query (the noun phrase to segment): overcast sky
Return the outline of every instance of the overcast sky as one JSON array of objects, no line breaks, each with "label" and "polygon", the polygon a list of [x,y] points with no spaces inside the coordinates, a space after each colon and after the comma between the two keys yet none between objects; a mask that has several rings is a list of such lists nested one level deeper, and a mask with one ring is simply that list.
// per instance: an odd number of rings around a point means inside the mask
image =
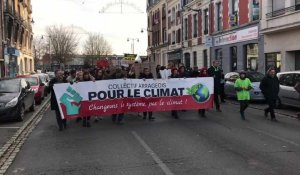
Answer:
[{"label": "overcast sky", "polygon": [[[44,34],[46,26],[57,24],[61,24],[72,27],[76,33],[79,33],[81,46],[79,48],[79,53],[82,53],[82,46],[87,35],[81,33],[94,32],[101,33],[112,46],[114,54],[131,53],[131,42],[127,42],[127,38],[138,38],[139,42],[135,42],[135,53],[142,55],[146,55],[147,43],[147,33],[141,33],[141,28],[147,28],[146,1],[147,0],[32,0],[33,12],[33,18],[35,22],[33,27],[35,36],[40,36]],[[122,1],[126,4],[123,5],[123,14],[121,14],[121,4],[117,4]],[[103,12],[103,8],[105,13],[98,13]]]}]

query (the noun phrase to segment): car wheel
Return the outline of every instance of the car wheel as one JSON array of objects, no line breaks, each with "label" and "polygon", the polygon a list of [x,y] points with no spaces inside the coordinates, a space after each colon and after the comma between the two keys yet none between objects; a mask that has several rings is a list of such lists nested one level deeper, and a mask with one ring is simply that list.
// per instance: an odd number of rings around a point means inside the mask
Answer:
[{"label": "car wheel", "polygon": [[25,113],[25,109],[24,105],[21,105],[19,108],[19,112],[17,120],[19,121],[23,121],[24,119]]},{"label": "car wheel", "polygon": [[34,111],[35,109],[35,100],[33,100],[33,102],[31,106],[30,107],[30,111]]}]

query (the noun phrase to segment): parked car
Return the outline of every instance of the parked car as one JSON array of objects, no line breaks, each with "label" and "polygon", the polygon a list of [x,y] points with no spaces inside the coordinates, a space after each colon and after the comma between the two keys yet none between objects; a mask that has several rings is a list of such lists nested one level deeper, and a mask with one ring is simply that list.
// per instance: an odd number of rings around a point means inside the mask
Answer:
[{"label": "parked car", "polygon": [[282,72],[277,74],[277,75],[279,79],[280,85],[279,98],[279,102],[278,100],[279,105],[285,105],[289,106],[298,107],[300,108],[300,95],[294,88],[296,84],[300,82],[300,71],[293,71],[291,72]]},{"label": "parked car", "polygon": [[41,103],[45,96],[44,95],[45,90],[45,86],[40,77],[39,76],[35,74],[36,75],[21,75],[16,77],[19,78],[23,78],[30,83],[31,88],[34,90],[35,94],[35,103],[37,104],[41,104]]},{"label": "parked car", "polygon": [[35,105],[34,95],[34,91],[31,88],[29,82],[26,82],[26,80],[22,78],[18,78],[20,79],[0,79],[0,119],[16,119],[20,121],[22,121],[24,118],[25,111],[28,110],[34,111]]},{"label": "parked car", "polygon": [[[253,88],[254,89],[250,90],[250,99],[253,101],[261,101],[265,100],[264,96],[261,91],[259,87],[261,81],[264,76],[262,73],[257,72],[253,72],[249,71],[250,72],[246,72],[246,77],[249,78],[252,83]],[[236,91],[234,86],[235,82],[239,77],[239,73],[235,72],[230,72],[225,75],[225,85],[224,90],[227,97],[236,98],[237,98],[237,96]]]},{"label": "parked car", "polygon": [[48,94],[49,85],[50,79],[48,75],[49,74],[40,73],[38,74],[34,74],[40,77],[38,78],[40,78],[42,83],[45,85],[44,92],[44,94],[45,98]]}]

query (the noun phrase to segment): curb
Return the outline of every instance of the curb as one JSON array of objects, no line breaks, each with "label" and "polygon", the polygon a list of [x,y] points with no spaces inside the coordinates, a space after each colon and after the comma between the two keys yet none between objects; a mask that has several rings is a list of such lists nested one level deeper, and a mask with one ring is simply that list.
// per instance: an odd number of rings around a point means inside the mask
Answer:
[{"label": "curb", "polygon": [[12,136],[0,150],[0,175],[4,175],[4,174],[7,170],[14,160],[17,154],[21,149],[22,146],[27,139],[29,135],[37,125],[42,118],[44,112],[48,109],[49,105],[50,98],[48,98],[41,106],[39,110],[34,112],[33,115],[30,120],[26,121],[22,127],[18,129],[16,133]]}]

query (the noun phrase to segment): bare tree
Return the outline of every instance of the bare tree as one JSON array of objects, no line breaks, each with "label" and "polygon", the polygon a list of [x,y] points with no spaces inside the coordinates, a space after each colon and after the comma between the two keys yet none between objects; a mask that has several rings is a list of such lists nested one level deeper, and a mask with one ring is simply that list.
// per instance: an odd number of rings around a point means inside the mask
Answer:
[{"label": "bare tree", "polygon": [[35,65],[37,64],[39,60],[41,60],[44,55],[46,54],[49,49],[49,46],[43,38],[39,36],[40,37],[35,36],[37,37],[34,37],[33,41],[34,55],[34,61]]},{"label": "bare tree", "polygon": [[107,55],[112,54],[112,48],[110,44],[105,39],[101,34],[95,33],[90,33],[89,32],[88,37],[84,45],[84,50],[86,55],[97,56],[103,55]]},{"label": "bare tree", "polygon": [[67,60],[74,54],[76,53],[76,50],[79,42],[78,37],[71,28],[65,26],[59,25],[61,26],[54,25],[52,26],[48,26],[46,29],[47,34],[51,44],[51,54],[53,54],[53,55],[52,59],[64,64],[66,64]]}]

